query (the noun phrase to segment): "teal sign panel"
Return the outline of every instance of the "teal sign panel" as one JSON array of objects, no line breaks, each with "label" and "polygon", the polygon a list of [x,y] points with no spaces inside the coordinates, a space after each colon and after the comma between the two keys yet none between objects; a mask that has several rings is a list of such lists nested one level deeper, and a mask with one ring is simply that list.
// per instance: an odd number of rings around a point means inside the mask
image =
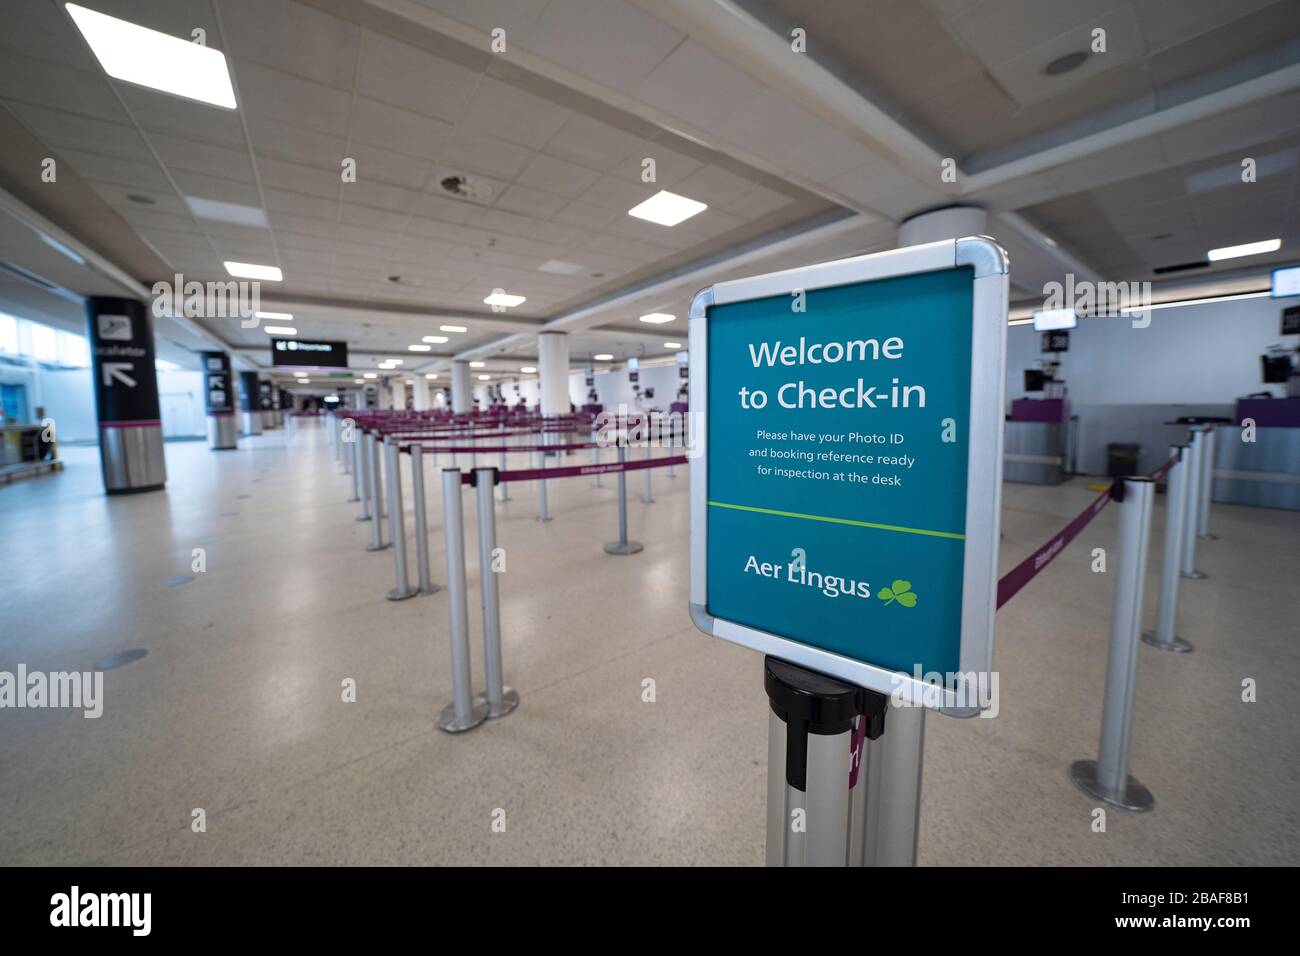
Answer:
[{"label": "teal sign panel", "polygon": [[889,670],[951,673],[959,671],[968,464],[974,279],[970,266],[712,306],[708,310],[707,613]]}]

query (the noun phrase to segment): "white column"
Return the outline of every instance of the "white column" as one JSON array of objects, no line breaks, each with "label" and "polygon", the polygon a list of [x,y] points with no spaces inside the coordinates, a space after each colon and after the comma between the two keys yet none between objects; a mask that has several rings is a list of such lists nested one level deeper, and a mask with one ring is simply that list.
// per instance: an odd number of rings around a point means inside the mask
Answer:
[{"label": "white column", "polygon": [[452,361],[452,409],[455,414],[461,414],[473,411],[472,380],[468,363],[463,361]]},{"label": "white column", "polygon": [[430,381],[422,374],[418,374],[414,380],[414,410],[419,411],[424,411],[430,409],[432,404],[430,393]]},{"label": "white column", "polygon": [[569,345],[566,333],[544,332],[538,334],[538,365],[540,381],[540,396],[541,412],[544,417],[566,415],[570,413],[569,377]]},{"label": "white column", "polygon": [[391,395],[391,391],[387,379],[381,379],[378,384],[377,389],[377,396],[378,408],[381,410],[388,410],[392,408]]},{"label": "white column", "polygon": [[916,245],[969,236],[986,234],[987,214],[985,210],[969,206],[951,206],[916,215],[906,220],[899,226],[898,239],[899,247]]},{"label": "white column", "polygon": [[391,407],[397,410],[405,410],[407,405],[406,396],[406,387],[404,378],[400,375],[389,379]]}]

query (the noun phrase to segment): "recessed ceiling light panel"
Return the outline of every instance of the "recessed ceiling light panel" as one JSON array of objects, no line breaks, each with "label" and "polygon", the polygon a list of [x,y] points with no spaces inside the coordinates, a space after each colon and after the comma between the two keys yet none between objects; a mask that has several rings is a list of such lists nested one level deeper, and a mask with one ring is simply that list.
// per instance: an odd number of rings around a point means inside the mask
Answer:
[{"label": "recessed ceiling light panel", "polygon": [[707,204],[661,189],[658,193],[628,211],[631,216],[666,226],[674,226],[694,216],[708,208]]},{"label": "recessed ceiling light panel", "polygon": [[116,79],[227,109],[237,106],[225,56],[220,51],[70,3],[66,3],[67,10],[106,73]]}]

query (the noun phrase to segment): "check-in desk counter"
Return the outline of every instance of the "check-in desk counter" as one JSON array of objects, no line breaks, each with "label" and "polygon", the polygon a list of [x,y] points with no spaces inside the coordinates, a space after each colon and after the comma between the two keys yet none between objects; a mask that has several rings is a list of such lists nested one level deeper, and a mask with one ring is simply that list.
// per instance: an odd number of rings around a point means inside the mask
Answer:
[{"label": "check-in desk counter", "polygon": [[57,455],[57,447],[51,442],[45,441],[43,425],[32,425],[0,424],[0,482],[7,482],[11,479],[27,473],[44,469],[57,470],[62,467]]},{"label": "check-in desk counter", "polygon": [[[1300,511],[1300,398],[1242,399],[1237,402],[1235,424],[1217,427],[1215,439],[1215,472],[1212,497],[1214,501]],[[1249,419],[1255,422],[1254,442],[1243,441],[1242,422]]]},{"label": "check-in desk counter", "polygon": [[1038,484],[1060,484],[1064,479],[1069,423],[1069,408],[1067,399],[1019,399],[1012,402],[1012,410],[1004,425],[1003,479],[1007,481]]}]

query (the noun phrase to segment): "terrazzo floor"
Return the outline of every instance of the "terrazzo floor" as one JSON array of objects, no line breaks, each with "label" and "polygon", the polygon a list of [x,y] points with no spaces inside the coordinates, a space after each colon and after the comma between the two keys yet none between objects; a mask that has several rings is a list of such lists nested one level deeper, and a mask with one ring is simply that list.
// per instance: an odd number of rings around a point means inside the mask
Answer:
[{"label": "terrazzo floor", "polygon": [[[65,471],[0,487],[0,670],[84,670],[110,653],[142,647],[148,656],[104,673],[105,711],[98,720],[67,710],[0,710],[0,864],[763,864],[767,721],[761,655],[699,634],[686,616],[687,476],[654,471],[654,504],[640,502],[641,475],[628,479],[630,536],[646,544],[638,556],[607,557],[601,546],[616,535],[615,480],[561,479],[548,484],[553,522],[537,523],[535,485],[518,483],[496,513],[508,568],[500,578],[505,678],[523,697],[515,714],[454,737],[434,724],[450,697],[447,592],[394,604],[383,597],[394,581],[392,552],[366,553],[369,532],[316,422],[243,440],[238,451],[212,453],[201,442],[168,443],[166,492],[111,498],[102,495],[96,449],[64,448]],[[1000,714],[994,719],[928,718],[919,858],[922,864],[1300,864],[1300,587],[1300,514],[1219,504],[1197,561],[1209,578],[1183,584],[1179,632],[1196,646],[1189,656],[1140,648],[1130,769],[1156,796],[1151,814],[1108,813],[1105,833],[1093,832],[1093,803],[1066,778],[1072,759],[1095,757],[1110,615],[1110,579],[1089,569],[1093,547],[1114,547],[1117,509],[1108,507],[1058,559],[998,614],[995,665],[1000,674]],[[1055,487],[1005,486],[1001,570],[1011,568],[1095,497],[1082,480]],[[474,505],[467,492],[465,510],[475,688],[482,663]],[[427,463],[433,579],[445,583],[439,481]],[[1159,498],[1153,528],[1145,619],[1153,624],[1164,500]],[[1241,701],[1243,679],[1257,681],[1257,702]],[[193,548],[205,549],[206,571],[192,573]],[[342,684],[355,680],[356,702],[344,702]],[[644,681],[654,680],[655,701],[643,701]]]}]

